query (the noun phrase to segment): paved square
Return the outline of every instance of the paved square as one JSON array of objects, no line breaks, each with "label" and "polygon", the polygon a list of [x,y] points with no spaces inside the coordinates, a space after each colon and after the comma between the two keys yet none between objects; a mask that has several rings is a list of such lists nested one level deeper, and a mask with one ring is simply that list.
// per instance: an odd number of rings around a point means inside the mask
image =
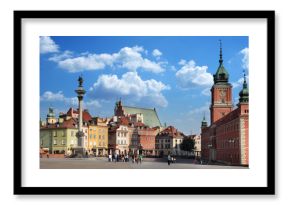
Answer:
[{"label": "paved square", "polygon": [[128,162],[108,162],[107,158],[98,158],[76,159],[70,159],[64,158],[66,159],[48,158],[50,159],[44,158],[40,158],[40,168],[43,169],[247,169],[247,167],[237,166],[233,166],[211,165],[206,165],[194,164],[192,159],[178,159],[176,163],[168,165],[166,159],[160,159],[144,158],[142,163],[132,163],[132,161]]}]

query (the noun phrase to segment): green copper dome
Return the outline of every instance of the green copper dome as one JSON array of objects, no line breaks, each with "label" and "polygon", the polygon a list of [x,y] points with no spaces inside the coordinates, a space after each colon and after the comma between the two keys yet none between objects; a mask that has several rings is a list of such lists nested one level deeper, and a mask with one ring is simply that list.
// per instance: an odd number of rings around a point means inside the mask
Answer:
[{"label": "green copper dome", "polygon": [[207,121],[205,120],[205,116],[204,116],[202,121],[201,124],[202,127],[207,127]]},{"label": "green copper dome", "polygon": [[49,113],[48,111],[47,117],[55,117],[54,111],[53,108],[50,107],[49,109]]},{"label": "green copper dome", "polygon": [[222,82],[228,82],[229,76],[229,75],[223,64],[220,64],[216,73],[214,76],[214,81],[215,83]]},{"label": "green copper dome", "polygon": [[247,84],[246,79],[245,72],[244,75],[244,79],[243,88],[239,93],[240,99],[239,97],[239,102],[248,102],[249,100],[249,93]]}]

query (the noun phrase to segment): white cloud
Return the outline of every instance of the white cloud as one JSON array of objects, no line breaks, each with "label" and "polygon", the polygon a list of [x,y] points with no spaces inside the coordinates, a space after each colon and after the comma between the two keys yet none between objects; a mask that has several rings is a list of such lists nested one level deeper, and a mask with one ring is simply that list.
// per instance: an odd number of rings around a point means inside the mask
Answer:
[{"label": "white cloud", "polygon": [[188,116],[190,116],[190,118],[193,118],[195,123],[197,123],[199,125],[197,129],[196,130],[196,131],[199,130],[200,127],[199,127],[201,122],[204,116],[207,122],[210,118],[210,112],[209,108],[210,106],[210,102],[206,102],[205,104],[200,107],[195,108],[191,110],[188,112]]},{"label": "white cloud", "polygon": [[145,51],[142,47],[136,46],[134,47],[125,47],[121,49],[116,53],[110,54],[106,53],[100,54],[84,53],[80,56],[76,57],[70,57],[63,59],[59,59],[58,64],[59,67],[70,72],[81,72],[85,70],[96,70],[103,69],[107,66],[111,67],[124,68],[130,71],[136,71],[137,69],[141,69],[155,73],[159,73],[164,72],[165,69],[162,67],[162,63],[158,62],[155,62],[143,57],[142,55]]},{"label": "white cloud", "polygon": [[177,70],[175,66],[171,66],[170,68],[172,69],[170,70],[176,72]]},{"label": "white cloud", "polygon": [[186,60],[182,59],[181,59],[178,64],[181,65],[185,65],[186,64]]},{"label": "white cloud", "polygon": [[210,102],[206,102],[203,106],[196,108],[190,111],[189,114],[201,114],[205,113],[205,114],[209,112]]},{"label": "white cloud", "polygon": [[166,85],[159,81],[153,79],[147,80],[142,80],[140,76],[135,72],[128,72],[123,74],[121,78],[118,78],[117,75],[100,75],[97,81],[90,89],[91,95],[101,98],[114,99],[116,96],[132,100],[138,102],[142,101],[146,101],[158,106],[166,107],[168,103],[165,97],[163,96],[162,91],[171,89],[168,85]]},{"label": "white cloud", "polygon": [[[66,104],[70,106],[78,106],[78,99],[77,97],[73,97],[69,98],[70,97],[65,97],[62,91],[58,91],[57,93],[54,93],[50,91],[45,91],[41,97],[40,95],[40,99],[41,101],[50,102],[61,102]],[[89,99],[88,101],[85,100],[83,104],[84,106],[84,108],[97,108],[101,107],[101,105],[97,100],[93,100]]]},{"label": "white cloud", "polygon": [[[233,87],[233,89],[237,88],[242,87],[244,80],[244,78],[242,77],[235,82],[233,82],[231,83]],[[249,78],[247,75],[246,78],[247,84],[249,82]]]},{"label": "white cloud", "polygon": [[54,93],[50,91],[46,91],[40,98],[40,100],[45,101],[62,101],[64,100],[64,96],[62,92],[63,91],[60,91],[56,93]]},{"label": "white cloud", "polygon": [[54,54],[51,58],[50,56],[49,60],[54,62],[58,62],[65,59],[70,58],[73,56],[73,52],[68,50],[64,51],[63,53],[59,54]]},{"label": "white cloud", "polygon": [[89,107],[93,107],[100,108],[101,107],[101,103],[100,105],[99,101],[95,100],[90,100],[86,102],[85,101],[84,107],[89,108]]},{"label": "white cloud", "polygon": [[52,102],[61,102],[75,106],[78,105],[78,101],[77,97],[68,98],[64,96],[63,92],[61,91],[56,92],[58,93],[54,93],[50,91],[46,91],[46,93],[45,91],[41,97],[40,95],[40,99],[41,101]]},{"label": "white cloud", "polygon": [[49,36],[41,36],[40,39],[40,53],[44,54],[47,53],[51,53],[58,52],[59,50],[59,46],[56,44],[55,43]]},{"label": "white cloud", "polygon": [[162,52],[157,49],[155,49],[152,51],[152,55],[155,57],[157,58],[155,59],[160,59],[160,57],[162,54]]},{"label": "white cloud", "polygon": [[239,53],[243,56],[242,61],[242,66],[244,69],[248,69],[249,63],[249,48],[246,48],[242,49]]},{"label": "white cloud", "polygon": [[211,96],[211,91],[209,87],[204,89],[203,89],[201,93],[206,96]]},{"label": "white cloud", "polygon": [[63,69],[73,73],[77,72],[81,72],[85,70],[95,70],[104,69],[106,65],[105,63],[106,61],[106,56],[102,55],[101,55],[90,54],[86,56],[82,56],[74,58],[69,58],[58,62],[58,66]]},{"label": "white cloud", "polygon": [[178,64],[182,65],[181,69],[176,72],[176,77],[179,83],[182,88],[193,88],[197,86],[209,86],[213,84],[213,78],[211,74],[207,72],[208,67],[206,66],[196,66],[195,62],[193,60],[186,62],[185,60],[181,60]]}]

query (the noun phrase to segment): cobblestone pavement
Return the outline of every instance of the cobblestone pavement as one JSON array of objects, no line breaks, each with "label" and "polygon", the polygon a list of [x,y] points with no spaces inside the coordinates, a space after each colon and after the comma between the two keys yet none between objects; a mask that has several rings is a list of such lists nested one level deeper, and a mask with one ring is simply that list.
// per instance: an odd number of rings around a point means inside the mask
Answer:
[{"label": "cobblestone pavement", "polygon": [[166,159],[160,159],[144,158],[142,164],[132,163],[131,159],[130,162],[108,162],[107,158],[94,158],[74,159],[64,158],[66,159],[52,158],[40,158],[40,168],[43,169],[247,169],[247,167],[235,166],[208,165],[194,164],[192,159],[181,159],[176,161],[178,162],[168,165]]}]

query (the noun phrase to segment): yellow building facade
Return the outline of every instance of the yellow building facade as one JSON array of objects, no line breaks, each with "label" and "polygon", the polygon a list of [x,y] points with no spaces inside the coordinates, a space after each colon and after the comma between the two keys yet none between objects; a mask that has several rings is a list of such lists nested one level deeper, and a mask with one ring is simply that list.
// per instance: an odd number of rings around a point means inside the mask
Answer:
[{"label": "yellow building facade", "polygon": [[88,127],[88,151],[89,149],[90,153],[94,153],[97,156],[106,156],[108,153],[108,128],[107,124],[100,119],[96,119],[95,123],[91,123]]}]

